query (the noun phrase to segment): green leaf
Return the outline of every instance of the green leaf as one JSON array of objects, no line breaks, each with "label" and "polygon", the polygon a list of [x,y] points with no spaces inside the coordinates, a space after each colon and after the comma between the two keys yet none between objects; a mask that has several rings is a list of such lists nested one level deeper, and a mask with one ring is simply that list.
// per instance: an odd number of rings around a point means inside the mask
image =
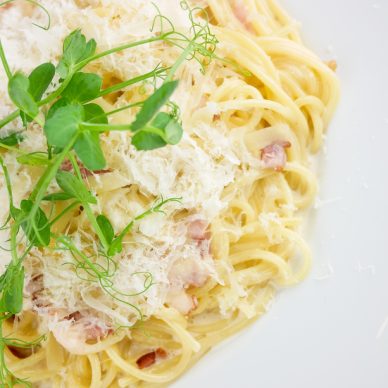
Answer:
[{"label": "green leaf", "polygon": [[86,43],[86,39],[79,29],[74,31],[70,35],[65,38],[63,46],[63,54],[61,59],[57,67],[57,72],[63,80],[66,78],[75,65],[94,54],[96,49],[96,43],[93,39]]},{"label": "green leaf", "polygon": [[10,213],[11,217],[15,220],[19,217],[22,212],[20,209],[16,208],[13,206],[11,206],[10,209]]},{"label": "green leaf", "polygon": [[75,198],[74,197],[74,196],[68,193],[63,192],[59,192],[57,193],[53,193],[48,195],[43,198],[44,201],[48,201],[52,202],[59,201],[63,201],[71,199]]},{"label": "green leaf", "polygon": [[132,143],[138,151],[139,150],[151,150],[159,148],[166,146],[167,143],[158,135],[144,131],[139,130],[132,138]]},{"label": "green leaf", "polygon": [[23,137],[21,133],[19,132],[15,132],[11,134],[4,137],[0,137],[0,146],[1,148],[1,144],[8,146],[15,146],[19,144],[23,139]]},{"label": "green leaf", "polygon": [[[27,237],[30,243],[37,247],[41,247],[48,246],[50,242],[50,227],[49,222],[43,210],[39,208],[34,217],[34,221],[28,218],[34,204],[31,200],[22,200],[20,205],[21,209],[21,212],[18,212],[17,218],[22,221],[21,226]],[[28,220],[23,221],[26,217]]]},{"label": "green leaf", "polygon": [[68,105],[63,107],[58,108],[46,122],[44,128],[45,133],[49,145],[56,147],[63,148],[70,142],[72,138],[78,131],[80,122],[82,122],[84,115],[83,107],[79,105]]},{"label": "green leaf", "polygon": [[145,101],[141,109],[137,115],[135,121],[132,123],[131,128],[134,131],[138,131],[153,119],[158,112],[169,100],[178,85],[178,81],[171,81],[164,84],[158,89],[147,99]]},{"label": "green leaf", "polygon": [[113,227],[111,223],[107,217],[103,215],[99,215],[96,219],[98,224],[106,239],[109,244],[111,244],[114,238],[114,231]]},{"label": "green leaf", "polygon": [[92,73],[87,73],[77,72],[73,77],[69,84],[62,94],[62,96],[71,102],[78,102],[83,103],[94,99],[98,96],[102,86],[102,79],[99,75]]},{"label": "green leaf", "polygon": [[167,125],[165,129],[165,138],[168,144],[173,145],[175,145],[179,143],[182,138],[183,134],[183,129],[179,122],[172,118]]},{"label": "green leaf", "polygon": [[44,94],[51,83],[54,77],[55,73],[55,66],[50,63],[45,63],[40,65],[34,69],[31,73],[29,77],[30,84],[29,91],[34,100],[37,102],[41,100]]},{"label": "green leaf", "polygon": [[46,119],[47,120],[51,118],[58,109],[69,105],[75,106],[78,104],[71,104],[68,100],[64,98],[60,98],[51,106],[47,114]]},{"label": "green leaf", "polygon": [[[132,143],[136,148],[138,150],[151,150],[163,147],[167,144],[175,145],[180,141],[183,135],[183,129],[176,119],[171,115],[160,111],[155,117],[151,124],[144,127],[135,134],[132,139]],[[163,136],[153,133],[151,133],[156,130],[160,130],[163,132]]]},{"label": "green leaf", "polygon": [[[100,145],[99,134],[94,132],[87,131],[83,131],[78,138],[74,148],[79,158],[85,166],[85,167],[91,171],[100,170],[106,167],[106,161]],[[103,109],[98,104],[88,104],[84,105],[85,115],[85,121],[100,124],[108,124],[108,119]]]},{"label": "green leaf", "polygon": [[104,169],[106,165],[106,161],[102,150],[100,144],[99,134],[88,131],[83,131],[85,132],[81,132],[74,146],[74,150],[81,161],[88,170],[93,171]]},{"label": "green leaf", "polygon": [[8,92],[11,99],[16,106],[24,113],[34,119],[38,114],[39,110],[38,106],[33,97],[29,91],[30,86],[30,82],[28,78],[24,74],[17,72],[9,81],[8,88]]},{"label": "green leaf", "polygon": [[108,119],[105,112],[102,107],[97,104],[92,103],[90,104],[84,105],[85,115],[85,120],[86,122],[102,124],[108,124]]},{"label": "green leaf", "polygon": [[83,182],[79,180],[76,176],[69,172],[63,171],[57,171],[56,179],[59,186],[64,192],[79,200],[82,203],[86,203],[97,204],[97,200],[88,190],[85,186]]},{"label": "green leaf", "polygon": [[32,166],[40,166],[49,165],[50,161],[47,154],[42,152],[33,152],[35,153],[31,153],[17,157],[17,161],[21,164]]},{"label": "green leaf", "polygon": [[[52,81],[55,74],[55,67],[50,63],[45,63],[40,65],[33,70],[28,78],[30,82],[29,90],[28,90],[35,101],[38,102],[41,100],[44,93],[47,89]],[[21,117],[24,127],[29,122],[33,120],[23,112],[21,112]]]},{"label": "green leaf", "polygon": [[122,252],[123,248],[123,240],[126,235],[132,228],[134,224],[134,221],[131,221],[116,238],[112,241],[110,246],[108,250],[108,255],[111,256]]},{"label": "green leaf", "polygon": [[114,239],[111,244],[107,252],[109,256],[114,256],[114,255],[122,252],[123,248],[123,242],[122,244],[123,238],[125,236],[121,235],[120,236]]},{"label": "green leaf", "polygon": [[92,39],[88,41],[83,52],[82,56],[79,58],[77,63],[78,63],[94,55],[96,51],[97,44],[95,40],[93,39]]},{"label": "green leaf", "polygon": [[10,264],[7,268],[6,272],[2,276],[0,284],[1,297],[0,300],[0,312],[14,314],[21,312],[23,304],[24,275],[24,268],[20,265]]},{"label": "green leaf", "polygon": [[163,130],[165,134],[164,140],[169,144],[173,145],[178,144],[181,139],[183,135],[183,129],[176,119],[171,115],[163,112],[159,112],[155,118],[152,123],[153,126]]}]

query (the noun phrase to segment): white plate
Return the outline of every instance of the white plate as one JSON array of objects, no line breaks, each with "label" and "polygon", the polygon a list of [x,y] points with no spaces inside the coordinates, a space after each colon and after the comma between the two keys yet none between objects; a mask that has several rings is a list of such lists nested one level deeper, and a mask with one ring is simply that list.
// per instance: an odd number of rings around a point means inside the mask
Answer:
[{"label": "white plate", "polygon": [[[313,212],[312,232],[309,238],[315,254],[313,271],[308,280],[296,288],[283,291],[278,297],[271,311],[250,328],[215,349],[173,387],[178,388],[235,388],[384,388],[388,387],[388,119],[388,0],[280,0],[291,15],[302,23],[302,33],[306,43],[325,59],[337,58],[339,65],[338,73],[342,83],[342,99],[337,115],[329,130],[326,156],[322,156],[320,178],[321,186],[320,199],[328,203]],[[316,280],[327,275],[330,268],[334,271],[326,280]]]}]

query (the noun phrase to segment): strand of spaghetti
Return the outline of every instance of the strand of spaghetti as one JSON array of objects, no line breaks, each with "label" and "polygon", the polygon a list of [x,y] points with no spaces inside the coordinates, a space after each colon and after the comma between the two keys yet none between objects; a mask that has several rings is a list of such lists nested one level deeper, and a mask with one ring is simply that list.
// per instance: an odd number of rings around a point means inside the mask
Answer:
[{"label": "strand of spaghetti", "polygon": [[304,189],[303,193],[299,193],[298,197],[294,198],[294,202],[295,206],[299,209],[304,209],[312,204],[316,195],[318,189],[317,186],[317,180],[313,172],[306,167],[299,163],[295,162],[290,162],[285,165],[284,171],[290,173],[291,177],[294,177],[297,181],[298,185]]},{"label": "strand of spaghetti", "polygon": [[[186,329],[186,328],[179,324],[178,321],[181,317],[181,315],[172,309],[162,308],[155,316],[164,321],[168,326],[172,328],[176,335],[189,347],[190,351],[194,352],[198,352],[200,349],[200,345],[194,338]],[[187,324],[187,320],[185,320],[185,324]]]},{"label": "strand of spaghetti", "polygon": [[272,264],[277,270],[277,274],[276,278],[279,283],[290,285],[298,282],[295,278],[288,263],[281,257],[271,252],[262,250],[257,248],[253,250],[236,253],[230,256],[230,259],[233,265],[239,264],[246,261],[257,260],[263,260],[267,262]]},{"label": "strand of spaghetti", "polygon": [[34,370],[39,363],[40,362],[44,360],[46,355],[43,349],[40,349],[40,350],[34,353],[30,356],[27,358],[23,359],[19,359],[12,354],[8,349],[6,352],[6,359],[9,363],[11,366],[13,372],[22,372],[22,371],[30,369],[30,370]]},{"label": "strand of spaghetti", "polygon": [[[268,74],[265,71],[261,66],[257,64],[257,57],[258,59],[263,52],[259,48],[263,46],[257,43],[252,39],[239,32],[234,31],[224,28],[217,28],[216,30],[220,40],[224,40],[228,42],[230,49],[229,53],[235,61],[239,63],[247,69],[259,79],[273,94],[278,101],[291,109],[294,116],[292,124],[295,126],[295,130],[299,133],[301,143],[308,131],[308,124],[302,113],[291,98],[283,89],[281,85]],[[266,55],[268,55],[267,49],[266,51]]]},{"label": "strand of spaghetti", "polygon": [[118,374],[118,370],[115,365],[111,362],[107,366],[108,362],[107,363],[105,360],[104,365],[107,371],[103,377],[101,381],[101,386],[102,388],[106,388],[111,387],[113,382],[116,378]]},{"label": "strand of spaghetti", "polygon": [[311,144],[311,149],[313,153],[318,152],[322,145],[325,128],[322,118],[325,108],[322,102],[317,98],[313,96],[307,96],[297,99],[296,103],[300,108],[304,107],[308,113],[311,118],[313,127],[314,128],[313,133]]},{"label": "strand of spaghetti", "polygon": [[100,360],[97,354],[89,354],[87,357],[89,361],[91,369],[91,377],[90,388],[100,388],[102,383],[101,380],[102,375],[101,372],[101,365]]},{"label": "strand of spaghetti", "polygon": [[262,264],[258,264],[260,265],[253,266],[235,272],[239,283],[244,285],[244,287],[248,287],[254,285],[261,285],[265,282],[269,281],[271,279],[276,275],[276,271],[269,267]]},{"label": "strand of spaghetti", "polygon": [[[295,22],[287,13],[276,1],[272,0],[267,0],[269,7],[272,12],[274,20],[278,20],[279,24],[284,26],[285,25],[295,24]],[[302,45],[302,41],[299,33],[299,29],[295,26],[293,33],[290,34],[290,39]],[[255,0],[258,5],[262,2],[259,0]]]},{"label": "strand of spaghetti", "polygon": [[234,109],[251,109],[253,108],[268,109],[278,113],[282,116],[287,120],[292,121],[293,117],[292,116],[292,112],[290,108],[286,107],[281,104],[274,101],[250,99],[240,100],[226,101],[219,103],[219,108],[221,112],[225,110]]},{"label": "strand of spaghetti", "polygon": [[333,115],[339,100],[339,92],[338,81],[334,72],[313,53],[306,48],[296,43],[275,37],[257,37],[256,40],[266,53],[271,56],[278,55],[283,57],[287,57],[293,60],[311,67],[317,70],[319,75],[323,78],[322,83],[322,100],[326,107],[326,111],[324,115],[325,123],[327,125]]}]

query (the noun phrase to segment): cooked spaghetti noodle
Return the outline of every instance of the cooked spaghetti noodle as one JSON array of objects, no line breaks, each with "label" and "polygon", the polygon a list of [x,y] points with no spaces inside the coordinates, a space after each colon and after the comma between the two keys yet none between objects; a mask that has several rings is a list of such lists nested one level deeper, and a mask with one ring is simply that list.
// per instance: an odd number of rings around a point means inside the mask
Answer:
[{"label": "cooked spaghetti noodle", "polygon": [[[169,385],[215,345],[248,325],[266,311],[279,286],[285,287],[299,283],[310,272],[311,252],[300,234],[301,212],[312,204],[317,190],[316,178],[310,167],[309,157],[319,150],[339,97],[338,81],[332,69],[302,44],[296,23],[272,0],[200,0],[189,5],[202,7],[193,13],[196,18],[209,18],[211,29],[218,39],[217,58],[202,71],[199,63],[188,62],[178,71],[179,89],[172,99],[181,108],[184,137],[178,145],[148,152],[137,152],[130,144],[130,135],[113,133],[103,136],[103,146],[109,170],[86,177],[90,187],[98,196],[97,209],[110,216],[115,230],[121,230],[129,220],[151,206],[157,196],[182,198],[180,204],[171,202],[166,205],[165,214],[155,214],[142,220],[126,239],[124,252],[116,258],[118,266],[114,281],[117,289],[126,294],[137,294],[130,300],[146,317],[140,322],[136,311],[85,280],[67,263],[73,259],[65,252],[35,248],[25,260],[26,280],[24,311],[18,316],[3,323],[3,335],[29,342],[46,333],[47,339],[31,351],[11,347],[6,349],[6,362],[12,372],[37,386],[70,387],[116,387]],[[0,34],[14,64],[22,63],[23,70],[31,70],[47,52],[56,59],[63,37],[72,29],[80,27],[104,49],[148,34],[157,9],[144,0],[62,0],[51,2],[41,2],[51,11],[52,32],[39,31],[30,23],[44,16],[33,6],[26,8],[16,5],[0,11]],[[91,67],[102,75],[106,86],[162,64],[171,67],[177,48],[155,43],[97,61]],[[76,208],[56,224],[56,230],[74,236],[80,249],[92,249],[94,237],[83,212]],[[40,169],[18,164],[14,152],[6,152],[4,156],[14,183],[15,196],[20,200],[30,191],[37,179]],[[130,87],[123,93],[99,99],[98,103],[105,108],[116,109],[148,92],[151,85]],[[178,0],[155,1],[161,10],[178,29],[187,29],[187,12]],[[30,126],[25,147],[28,151],[45,146],[39,127]],[[5,79],[0,78],[0,116],[10,112]],[[114,123],[122,123],[137,112],[136,108],[113,117]],[[31,59],[23,62],[27,47],[32,48]],[[0,262],[4,269],[8,259],[5,253]],[[148,276],[152,276],[152,286],[147,287]],[[7,194],[1,185],[1,198]],[[17,28],[20,19],[24,30]]]}]

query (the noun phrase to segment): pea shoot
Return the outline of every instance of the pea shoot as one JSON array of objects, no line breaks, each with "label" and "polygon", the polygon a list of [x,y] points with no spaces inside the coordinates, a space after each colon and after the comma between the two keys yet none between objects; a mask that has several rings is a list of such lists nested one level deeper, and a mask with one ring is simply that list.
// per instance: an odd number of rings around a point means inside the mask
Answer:
[{"label": "pea shoot", "polygon": [[[115,131],[131,132],[132,145],[140,152],[178,144],[183,134],[178,106],[170,101],[180,82],[174,78],[178,69],[185,60],[195,59],[203,68],[215,56],[216,40],[206,21],[200,22],[195,21],[193,11],[188,9],[186,2],[181,3],[187,10],[192,25],[190,37],[176,31],[171,21],[158,11],[150,32],[160,29],[147,39],[127,43],[105,51],[97,52],[97,42],[93,39],[87,40],[80,29],[75,30],[64,39],[61,59],[55,64],[48,62],[38,66],[28,75],[19,71],[13,72],[0,40],[0,60],[8,79],[8,94],[15,107],[15,111],[0,120],[0,162],[9,199],[9,214],[3,228],[9,228],[9,243],[12,260],[0,278],[0,386],[11,387],[16,384],[29,385],[27,381],[15,377],[6,366],[4,353],[6,346],[30,347],[39,346],[44,338],[31,343],[5,337],[2,333],[2,322],[23,310],[24,269],[23,262],[32,249],[63,250],[70,252],[73,260],[70,264],[80,278],[97,284],[107,294],[134,309],[142,320],[143,315],[139,308],[131,303],[130,298],[135,295],[124,294],[115,288],[112,279],[117,269],[115,256],[123,251],[124,237],[130,233],[136,222],[153,213],[163,212],[163,207],[170,202],[180,202],[179,198],[160,199],[148,210],[131,220],[121,232],[115,233],[111,222],[106,215],[97,213],[92,206],[98,204],[98,199],[87,187],[81,172],[80,165],[92,172],[106,168],[107,163],[100,142],[100,134]],[[86,66],[96,60],[134,47],[156,42],[163,42],[180,49],[181,53],[172,66],[168,67],[159,66],[152,71],[103,89],[101,75],[86,71]],[[81,205],[98,242],[98,252],[85,252],[79,249],[69,235],[53,233],[53,226],[66,214]],[[20,164],[42,168],[42,174],[30,195],[18,204],[14,202],[11,178],[6,164],[1,156],[3,151],[11,151],[17,154],[17,160]],[[109,112],[95,102],[99,98],[150,79],[162,79],[162,84],[146,99]],[[46,137],[47,150],[26,153],[18,147],[24,140],[23,132],[32,124],[39,126]],[[135,121],[120,125],[111,124],[109,118],[117,113],[130,108],[138,108]],[[66,201],[67,205],[60,213],[55,215],[46,213],[44,204],[55,204]],[[23,128],[6,134],[1,129],[19,117]],[[152,274],[133,274],[144,277],[144,292],[152,286]],[[47,189],[54,180],[61,191],[49,194]],[[46,29],[50,28],[50,15],[46,9],[34,1],[25,0],[40,7],[48,15],[48,24]],[[64,162],[71,163],[71,172],[60,169]],[[60,81],[55,89],[51,92],[56,74]],[[0,7],[12,1],[0,2]],[[96,261],[93,257],[105,259]]]}]

